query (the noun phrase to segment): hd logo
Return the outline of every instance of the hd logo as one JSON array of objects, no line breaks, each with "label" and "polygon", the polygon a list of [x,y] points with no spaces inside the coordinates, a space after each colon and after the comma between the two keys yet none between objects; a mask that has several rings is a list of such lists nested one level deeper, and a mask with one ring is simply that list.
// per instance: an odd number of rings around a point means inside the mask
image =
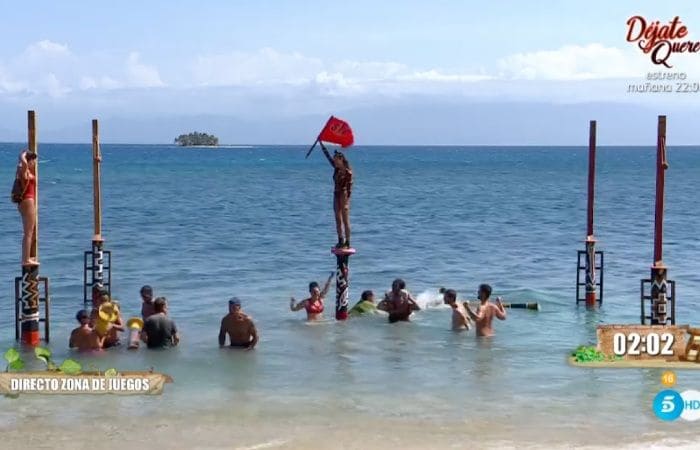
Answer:
[{"label": "hd logo", "polygon": [[659,419],[667,421],[672,421],[679,418],[689,421],[700,420],[700,392],[693,390],[687,390],[681,393],[670,389],[659,392],[654,399],[653,406],[654,412]]}]

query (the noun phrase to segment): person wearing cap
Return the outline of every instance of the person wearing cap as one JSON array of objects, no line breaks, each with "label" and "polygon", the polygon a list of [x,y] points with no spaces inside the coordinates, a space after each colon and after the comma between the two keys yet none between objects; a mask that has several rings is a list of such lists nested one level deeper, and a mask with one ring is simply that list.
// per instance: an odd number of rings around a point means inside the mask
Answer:
[{"label": "person wearing cap", "polygon": [[167,301],[163,296],[155,299],[154,304],[155,314],[151,315],[144,322],[144,326],[141,334],[141,338],[147,345],[149,349],[170,347],[178,345],[180,338],[175,323],[167,314],[168,308]]},{"label": "person wearing cap", "polygon": [[256,345],[258,341],[258,335],[255,325],[250,317],[241,311],[241,302],[236,296],[228,301],[229,309],[229,313],[222,318],[218,338],[220,347],[225,346],[226,340],[226,335],[228,335],[231,347],[243,348],[247,350],[252,350]]},{"label": "person wearing cap", "polygon": [[100,350],[102,347],[104,338],[100,337],[90,326],[90,316],[88,312],[83,309],[76,314],[76,320],[81,324],[71,332],[69,343],[69,348],[76,348],[80,351],[91,351]]},{"label": "person wearing cap", "polygon": [[153,291],[152,287],[148,285],[145,285],[141,288],[140,293],[142,301],[141,316],[144,321],[149,317],[155,313],[154,305],[153,300]]}]

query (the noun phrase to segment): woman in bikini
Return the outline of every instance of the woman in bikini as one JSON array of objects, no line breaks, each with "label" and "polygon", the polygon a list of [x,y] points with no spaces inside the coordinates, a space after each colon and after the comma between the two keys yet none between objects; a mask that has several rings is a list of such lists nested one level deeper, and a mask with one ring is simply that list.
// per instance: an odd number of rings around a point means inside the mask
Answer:
[{"label": "woman in bikini", "polygon": [[18,210],[21,216],[23,227],[22,249],[21,264],[24,266],[31,266],[39,264],[36,260],[30,257],[32,242],[33,244],[36,219],[36,154],[23,150],[20,154],[17,168],[15,181],[12,192],[12,201],[18,204]]},{"label": "woman in bikini", "polygon": [[321,290],[318,283],[314,281],[309,284],[309,289],[310,297],[297,303],[293,297],[290,299],[290,311],[298,311],[302,309],[305,309],[307,313],[307,320],[312,321],[321,320],[324,307],[324,299],[329,289],[334,272],[331,273],[323,289]]},{"label": "woman in bikini", "polygon": [[353,177],[353,173],[350,165],[344,154],[336,151],[332,157],[321,141],[321,147],[324,153],[334,170],[333,178],[335,187],[334,192],[334,208],[336,227],[338,238],[338,242],[335,248],[350,248],[350,228],[349,211]]}]

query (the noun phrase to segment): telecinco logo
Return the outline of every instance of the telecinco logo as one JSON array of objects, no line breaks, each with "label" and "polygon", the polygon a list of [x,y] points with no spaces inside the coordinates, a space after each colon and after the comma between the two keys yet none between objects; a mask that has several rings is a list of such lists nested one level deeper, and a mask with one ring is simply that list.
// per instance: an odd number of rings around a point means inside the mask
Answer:
[{"label": "telecinco logo", "polygon": [[670,389],[659,392],[654,399],[653,404],[653,409],[655,414],[659,419],[667,421],[672,421],[679,418],[689,421],[694,421],[700,419],[700,392],[693,390],[687,390],[681,393]]},{"label": "telecinco logo", "polygon": [[671,55],[675,53],[696,53],[700,52],[700,41],[683,40],[688,34],[688,28],[682,24],[679,15],[663,26],[659,20],[649,22],[641,16],[632,16],[627,22],[628,29],[626,39],[627,41],[632,43],[636,42],[644,54],[649,54],[653,64],[662,65],[668,68],[674,67],[669,62]]}]

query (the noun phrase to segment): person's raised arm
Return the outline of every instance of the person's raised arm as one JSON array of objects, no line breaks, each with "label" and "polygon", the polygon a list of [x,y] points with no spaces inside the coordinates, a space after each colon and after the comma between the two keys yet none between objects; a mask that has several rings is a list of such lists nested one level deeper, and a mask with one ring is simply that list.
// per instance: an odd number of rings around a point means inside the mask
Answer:
[{"label": "person's raised arm", "polygon": [[477,314],[471,308],[468,302],[465,301],[463,304],[466,310],[468,315],[474,320],[477,321],[483,319],[483,315],[480,310]]},{"label": "person's raised arm", "polygon": [[501,302],[501,297],[496,298],[496,304],[495,313],[496,317],[501,320],[505,320],[506,318],[506,312],[504,307]]},{"label": "person's raised arm", "polygon": [[225,345],[225,338],[226,336],[224,324],[224,319],[222,319],[220,327],[219,335],[218,336],[219,346],[222,347]]},{"label": "person's raised arm", "polygon": [[336,272],[331,272],[329,277],[326,282],[322,291],[321,292],[321,297],[324,298],[327,294],[330,287],[331,281],[335,273]]},{"label": "person's raised arm", "polygon": [[292,297],[290,301],[290,310],[295,312],[300,310],[304,308],[306,304],[307,300],[304,300],[300,302],[296,303],[295,304],[295,299]]},{"label": "person's raised arm", "polygon": [[330,154],[326,148],[320,140],[319,142],[320,146],[325,156],[329,162],[331,166],[335,168],[335,165],[332,158]]}]

